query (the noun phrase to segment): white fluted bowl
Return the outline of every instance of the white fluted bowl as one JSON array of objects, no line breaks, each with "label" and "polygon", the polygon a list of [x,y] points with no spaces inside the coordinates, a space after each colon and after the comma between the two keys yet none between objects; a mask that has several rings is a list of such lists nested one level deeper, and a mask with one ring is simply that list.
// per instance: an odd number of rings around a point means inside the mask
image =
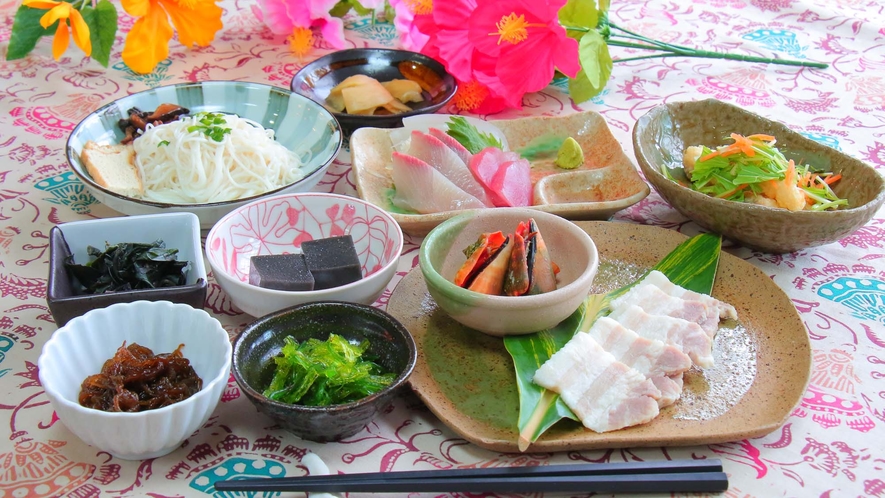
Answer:
[{"label": "white fluted bowl", "polygon": [[[138,460],[162,456],[174,450],[208,420],[218,403],[229,376],[232,352],[230,341],[226,332],[218,321],[207,313],[187,305],[161,301],[156,302],[136,301],[94,310],[71,320],[47,341],[38,360],[39,378],[61,422],[73,433],[88,444],[122,459]],[[106,412],[81,406],[78,401],[81,384],[88,376],[99,373],[104,362],[112,357],[124,341],[148,347],[156,354],[173,352],[183,342],[182,352],[203,382],[202,390],[187,399],[162,408],[135,413]]]}]

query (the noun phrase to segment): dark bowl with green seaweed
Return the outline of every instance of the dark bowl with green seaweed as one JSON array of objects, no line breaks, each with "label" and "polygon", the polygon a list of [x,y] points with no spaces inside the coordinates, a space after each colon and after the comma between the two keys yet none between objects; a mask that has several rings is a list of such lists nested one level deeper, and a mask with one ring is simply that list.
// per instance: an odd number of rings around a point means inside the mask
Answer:
[{"label": "dark bowl with green seaweed", "polygon": [[113,304],[140,301],[166,301],[185,304],[202,310],[207,295],[208,281],[200,240],[199,218],[191,213],[164,213],[69,222],[52,228],[49,235],[49,270],[46,301],[56,324],[60,327],[72,319],[94,309],[107,307]]},{"label": "dark bowl with green seaweed", "polygon": [[[235,340],[233,349],[232,370],[237,383],[256,408],[290,432],[304,439],[320,442],[336,441],[358,433],[380,412],[388,406],[409,377],[417,361],[417,349],[413,338],[400,322],[384,311],[367,305],[334,301],[301,304],[264,316],[249,324]],[[310,406],[317,402],[333,404]],[[359,359],[348,356],[355,351]]]}]

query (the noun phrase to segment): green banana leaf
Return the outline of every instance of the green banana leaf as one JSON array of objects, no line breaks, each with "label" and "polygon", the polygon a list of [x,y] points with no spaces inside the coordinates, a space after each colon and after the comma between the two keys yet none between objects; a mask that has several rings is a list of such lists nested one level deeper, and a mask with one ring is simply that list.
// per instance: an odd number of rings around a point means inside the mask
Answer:
[{"label": "green banana leaf", "polygon": [[[518,423],[519,435],[518,447],[523,451],[550,427],[563,418],[578,419],[555,392],[549,391],[532,382],[535,371],[579,331],[587,331],[598,317],[607,314],[610,300],[625,292],[633,283],[604,295],[597,294],[588,296],[580,309],[570,317],[555,327],[529,335],[505,337],[504,344],[514,363],[520,402]],[[719,260],[722,238],[713,234],[701,234],[685,241],[653,267],[663,273],[674,283],[695,292],[709,294],[712,289]]]}]

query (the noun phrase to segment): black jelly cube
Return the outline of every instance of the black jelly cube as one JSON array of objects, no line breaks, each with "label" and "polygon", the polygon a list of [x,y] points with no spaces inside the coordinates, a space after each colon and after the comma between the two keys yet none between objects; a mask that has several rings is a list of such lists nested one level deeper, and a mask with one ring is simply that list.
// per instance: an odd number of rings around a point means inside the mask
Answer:
[{"label": "black jelly cube", "polygon": [[264,288],[291,291],[306,291],[313,290],[315,285],[314,278],[309,270],[302,254],[284,254],[280,255],[272,255],[254,256],[250,258],[250,264],[249,283]]},{"label": "black jelly cube", "polygon": [[315,289],[324,289],[344,285],[358,280],[362,278],[361,266],[351,235],[304,241],[301,246],[308,267],[315,281]]}]

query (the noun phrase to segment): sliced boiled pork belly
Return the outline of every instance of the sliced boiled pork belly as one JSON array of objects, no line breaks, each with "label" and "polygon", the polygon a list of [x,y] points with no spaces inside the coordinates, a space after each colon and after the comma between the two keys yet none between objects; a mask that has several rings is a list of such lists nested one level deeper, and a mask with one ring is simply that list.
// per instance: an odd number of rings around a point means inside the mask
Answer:
[{"label": "sliced boiled pork belly", "polygon": [[396,193],[392,201],[394,205],[401,208],[415,211],[422,214],[462,209],[481,208],[486,207],[480,200],[458,187],[437,170],[425,162],[409,155],[393,151],[391,169],[390,173],[396,189]]},{"label": "sliced boiled pork belly", "polygon": [[427,163],[436,169],[458,187],[479,200],[487,207],[494,206],[486,192],[485,188],[476,180],[464,161],[459,157],[457,153],[438,139],[432,136],[416,130],[411,133],[411,139],[408,154]]},{"label": "sliced boiled pork belly", "polygon": [[430,127],[428,131],[430,135],[438,139],[458,155],[458,156],[465,164],[469,164],[473,154],[454,138],[438,128]]},{"label": "sliced boiled pork belly", "polygon": [[641,282],[622,295],[611,301],[610,306],[613,311],[632,305],[638,306],[651,315],[660,315],[678,318],[697,323],[711,338],[715,336],[718,326],[718,310],[712,310],[705,304],[699,301],[687,300],[671,296],[653,284]]},{"label": "sliced boiled pork belly", "polygon": [[638,285],[642,285],[642,283],[649,283],[655,285],[671,296],[689,300],[693,300],[702,302],[712,309],[717,311],[719,318],[724,319],[737,319],[737,314],[735,309],[732,305],[718,300],[708,295],[695,292],[684,288],[673,283],[661,272],[653,269]]},{"label": "sliced boiled pork belly", "polygon": [[601,347],[588,333],[578,333],[538,369],[534,376],[534,382],[547,389],[557,392],[570,409],[577,415],[586,427],[597,432],[606,432],[649,422],[659,414],[657,399],[662,395],[653,382],[636,370],[618,361]]},{"label": "sliced boiled pork belly", "polygon": [[661,392],[661,397],[658,401],[659,407],[667,406],[675,402],[681,394],[681,383],[676,383],[671,377],[681,378],[682,373],[689,369],[692,364],[690,357],[677,348],[660,341],[641,337],[635,332],[626,328],[614,320],[606,317],[598,319],[586,333],[619,361],[643,374],[652,381]]},{"label": "sliced boiled pork belly", "polygon": [[641,308],[634,305],[617,308],[607,317],[614,320],[643,337],[661,341],[679,348],[690,357],[695,364],[703,368],[708,368],[714,366],[714,359],[712,353],[713,342],[709,335],[696,323],[678,318],[648,314]]}]

